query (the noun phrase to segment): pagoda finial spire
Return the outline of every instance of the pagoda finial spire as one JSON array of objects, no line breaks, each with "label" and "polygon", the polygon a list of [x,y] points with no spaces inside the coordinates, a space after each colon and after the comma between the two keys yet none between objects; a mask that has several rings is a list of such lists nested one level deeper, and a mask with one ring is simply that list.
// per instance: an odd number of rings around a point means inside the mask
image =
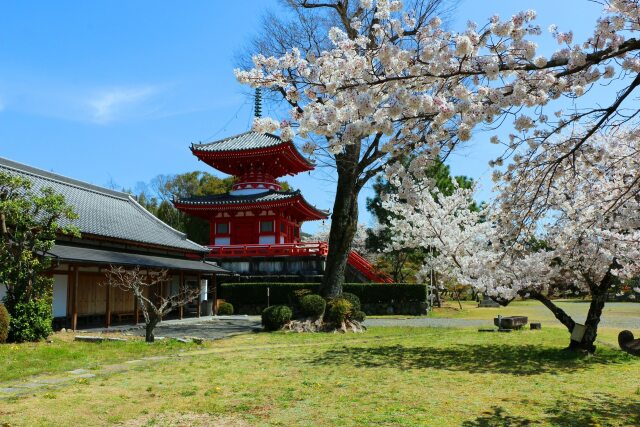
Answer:
[{"label": "pagoda finial spire", "polygon": [[255,93],[255,97],[254,116],[259,119],[262,115],[262,99],[261,88],[256,88]]}]

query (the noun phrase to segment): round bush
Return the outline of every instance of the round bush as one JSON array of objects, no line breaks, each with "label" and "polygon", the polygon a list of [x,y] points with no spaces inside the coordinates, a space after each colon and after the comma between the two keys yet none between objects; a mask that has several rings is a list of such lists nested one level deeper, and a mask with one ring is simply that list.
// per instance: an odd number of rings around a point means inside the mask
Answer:
[{"label": "round bush", "polygon": [[13,342],[38,341],[47,338],[52,332],[52,308],[50,300],[44,299],[40,299],[18,303],[13,307],[13,311],[10,322],[9,336],[9,340]]},{"label": "round bush", "polygon": [[282,305],[274,305],[276,306],[271,306],[265,309],[262,314],[262,324],[266,330],[271,331],[279,330],[292,319],[292,311],[289,307]]},{"label": "round bush", "polygon": [[341,298],[337,298],[329,301],[328,307],[327,320],[335,324],[340,325],[351,316],[353,310],[353,306],[348,300]]},{"label": "round bush", "polygon": [[234,313],[234,308],[232,304],[227,302],[224,302],[219,305],[218,310],[218,315],[233,315]]},{"label": "round bush", "polygon": [[301,298],[300,302],[300,306],[302,313],[304,316],[317,318],[323,315],[326,307],[326,302],[321,296],[313,294],[309,294]]},{"label": "round bush", "polygon": [[7,339],[9,334],[9,328],[11,319],[8,312],[6,308],[3,304],[0,304],[0,343],[4,343]]},{"label": "round bush", "polygon": [[359,297],[352,293],[344,292],[343,292],[341,296],[341,298],[346,300],[350,302],[354,311],[360,311],[361,309],[361,303]]},{"label": "round bush", "polygon": [[358,311],[354,311],[352,315],[351,316],[352,319],[357,321],[359,322],[363,322],[366,318],[366,313],[360,310]]}]

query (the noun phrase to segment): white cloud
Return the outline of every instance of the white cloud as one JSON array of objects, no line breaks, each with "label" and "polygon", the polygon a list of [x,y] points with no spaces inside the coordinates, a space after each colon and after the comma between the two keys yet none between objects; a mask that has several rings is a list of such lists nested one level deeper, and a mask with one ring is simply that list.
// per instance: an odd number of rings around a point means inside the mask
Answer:
[{"label": "white cloud", "polygon": [[146,87],[128,88],[115,88],[103,91],[97,94],[88,101],[93,121],[101,124],[105,124],[111,122],[120,118],[124,118],[129,115],[138,115],[135,110],[143,103],[158,92],[158,87],[147,86]]}]

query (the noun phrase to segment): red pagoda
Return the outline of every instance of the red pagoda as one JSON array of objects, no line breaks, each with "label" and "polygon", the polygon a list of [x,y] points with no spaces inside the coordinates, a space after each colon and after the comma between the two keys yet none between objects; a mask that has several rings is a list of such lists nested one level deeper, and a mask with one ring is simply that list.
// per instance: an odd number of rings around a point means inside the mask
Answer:
[{"label": "red pagoda", "polygon": [[300,228],[303,221],[327,219],[329,213],[318,209],[308,203],[299,191],[283,191],[277,179],[284,176],[296,174],[314,169],[314,165],[301,155],[291,141],[284,141],[276,135],[249,132],[210,143],[191,145],[192,153],[205,163],[220,171],[235,176],[235,181],[231,191],[225,194],[186,198],[173,201],[176,208],[190,215],[198,216],[207,220],[210,224],[210,240],[213,256],[216,252],[216,247],[240,245],[286,245],[300,243]]},{"label": "red pagoda", "polygon": [[[191,197],[174,200],[175,207],[185,213],[205,219],[210,225],[210,253],[208,258],[219,263],[222,267],[242,275],[267,276],[270,281],[276,276],[295,276],[309,281],[320,280],[323,274],[328,247],[327,242],[301,242],[301,226],[304,221],[325,220],[329,212],[318,209],[307,202],[299,191],[284,191],[276,179],[286,176],[291,176],[314,169],[314,165],[299,152],[291,141],[285,141],[275,135],[250,131],[210,143],[192,144],[191,151],[200,160],[219,171],[235,176],[235,181],[231,192],[225,194]],[[351,250],[348,261],[350,281],[391,282],[390,277],[380,273],[365,259],[356,252]],[[260,96],[256,93],[256,116],[260,116]]]}]

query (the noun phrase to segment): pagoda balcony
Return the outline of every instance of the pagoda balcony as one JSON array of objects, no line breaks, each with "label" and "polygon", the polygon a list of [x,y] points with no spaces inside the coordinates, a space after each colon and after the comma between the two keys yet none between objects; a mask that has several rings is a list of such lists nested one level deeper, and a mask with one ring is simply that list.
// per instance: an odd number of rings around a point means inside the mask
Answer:
[{"label": "pagoda balcony", "polygon": [[[208,257],[213,258],[240,258],[263,257],[294,257],[317,256],[326,257],[328,253],[328,242],[300,242],[302,243],[278,244],[247,244],[225,245],[211,245],[207,246],[210,250]],[[355,250],[351,250],[348,256],[347,263],[361,273],[367,280],[378,283],[393,283],[393,279],[387,274],[379,270]]]},{"label": "pagoda balcony", "polygon": [[211,245],[207,246],[210,250],[209,257],[220,258],[243,257],[266,256],[326,256],[328,252],[328,246],[327,242],[302,242],[300,243],[278,244],[246,244],[224,245]]}]

